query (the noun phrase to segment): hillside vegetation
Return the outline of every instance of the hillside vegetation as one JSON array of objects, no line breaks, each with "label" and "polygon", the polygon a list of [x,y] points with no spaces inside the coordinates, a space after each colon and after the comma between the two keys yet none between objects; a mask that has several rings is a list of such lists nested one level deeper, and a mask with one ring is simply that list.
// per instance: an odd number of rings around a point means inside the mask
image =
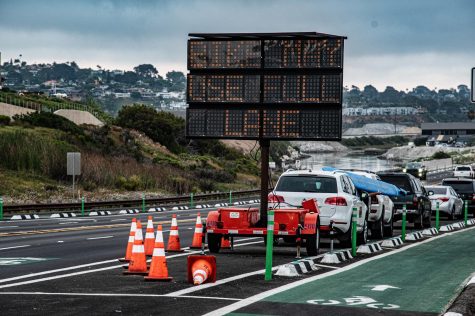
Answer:
[{"label": "hillside vegetation", "polygon": [[0,128],[0,195],[7,198],[20,197],[27,200],[39,200],[50,199],[56,195],[61,196],[71,184],[71,178],[66,175],[66,153],[74,150],[82,153],[82,173],[78,178],[78,189],[87,196],[98,198],[116,193],[139,191],[162,195],[183,194],[219,190],[232,190],[256,188],[258,184],[258,177],[259,170],[255,159],[223,144],[217,140],[193,141],[184,138],[185,121],[166,112],[157,112],[153,109],[142,105],[132,105],[123,108],[113,123],[99,128],[90,126],[77,126],[66,119],[48,112],[35,113],[15,117],[14,122]]}]

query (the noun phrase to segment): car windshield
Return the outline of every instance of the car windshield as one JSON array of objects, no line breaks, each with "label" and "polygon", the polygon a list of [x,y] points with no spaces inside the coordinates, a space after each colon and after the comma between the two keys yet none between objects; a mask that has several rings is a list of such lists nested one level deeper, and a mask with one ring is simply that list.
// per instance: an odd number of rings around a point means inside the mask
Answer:
[{"label": "car windshield", "polygon": [[444,180],[443,185],[447,185],[452,187],[456,192],[472,192],[474,191],[473,182],[469,181],[445,181]]},{"label": "car windshield", "polygon": [[387,182],[392,184],[409,192],[412,193],[413,191],[409,181],[409,178],[405,176],[384,175],[380,175],[380,177],[383,182]]},{"label": "car windshield", "polygon": [[457,167],[456,170],[459,171],[470,171],[470,167],[466,166],[460,166],[462,167]]},{"label": "car windshield", "polygon": [[426,191],[431,191],[435,194],[446,195],[447,193],[447,188],[437,187],[425,187]]},{"label": "car windshield", "polygon": [[304,192],[327,193],[337,193],[337,186],[336,179],[331,177],[309,176],[284,176],[280,178],[280,179],[276,187],[276,191],[291,192]]},{"label": "car windshield", "polygon": [[422,168],[422,165],[419,163],[408,163],[406,167],[408,169],[417,169]]}]

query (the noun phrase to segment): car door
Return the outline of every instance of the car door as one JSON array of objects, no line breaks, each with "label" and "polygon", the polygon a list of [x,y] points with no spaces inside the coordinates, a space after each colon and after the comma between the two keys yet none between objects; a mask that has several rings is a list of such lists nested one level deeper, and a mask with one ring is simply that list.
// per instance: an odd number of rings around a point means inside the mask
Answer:
[{"label": "car door", "polygon": [[451,195],[454,200],[456,214],[461,214],[462,212],[463,205],[463,201],[453,189],[454,188],[449,187],[449,191]]},{"label": "car door", "polygon": [[355,204],[358,210],[358,226],[363,227],[366,216],[367,208],[366,204],[361,200],[355,187],[351,179],[346,176],[345,177],[350,189],[350,193]]}]

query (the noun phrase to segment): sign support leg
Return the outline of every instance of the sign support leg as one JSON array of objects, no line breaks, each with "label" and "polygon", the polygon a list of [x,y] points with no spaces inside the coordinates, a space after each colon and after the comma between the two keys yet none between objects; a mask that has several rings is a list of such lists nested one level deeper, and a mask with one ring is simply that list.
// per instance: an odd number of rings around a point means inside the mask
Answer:
[{"label": "sign support leg", "polygon": [[265,227],[267,224],[267,212],[268,204],[267,197],[269,192],[268,191],[269,174],[268,170],[269,166],[269,154],[270,140],[262,139],[259,141],[261,149],[261,192],[260,197],[260,221],[261,225]]}]

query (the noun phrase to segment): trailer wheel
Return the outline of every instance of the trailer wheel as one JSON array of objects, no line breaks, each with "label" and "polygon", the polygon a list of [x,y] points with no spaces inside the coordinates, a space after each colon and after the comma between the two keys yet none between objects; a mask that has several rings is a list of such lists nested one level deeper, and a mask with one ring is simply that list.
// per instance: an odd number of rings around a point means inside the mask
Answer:
[{"label": "trailer wheel", "polygon": [[312,235],[307,235],[306,240],[306,245],[307,255],[310,256],[314,256],[318,255],[320,246],[320,233],[319,224],[317,223],[316,229],[316,233]]},{"label": "trailer wheel", "polygon": [[207,239],[208,237],[208,246],[210,253],[219,253],[220,248],[221,246],[221,242],[222,236],[218,234],[208,234]]}]

